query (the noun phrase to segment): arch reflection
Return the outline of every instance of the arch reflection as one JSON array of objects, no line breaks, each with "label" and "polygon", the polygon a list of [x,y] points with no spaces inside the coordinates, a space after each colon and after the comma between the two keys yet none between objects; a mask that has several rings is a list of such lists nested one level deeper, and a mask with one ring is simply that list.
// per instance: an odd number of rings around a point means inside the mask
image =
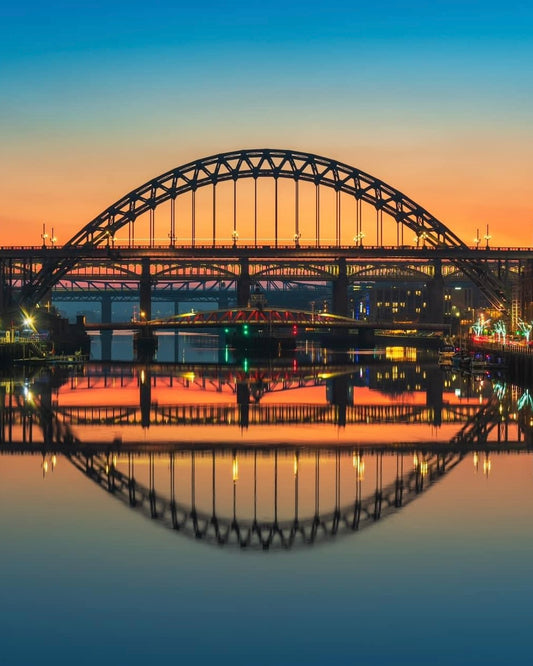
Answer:
[{"label": "arch reflection", "polygon": [[[458,412],[457,431],[447,443],[390,445],[378,447],[371,445],[318,446],[242,445],[185,445],[178,443],[127,443],[109,438],[103,443],[83,437],[72,414],[57,404],[53,381],[41,379],[31,385],[24,383],[17,387],[4,387],[0,413],[0,438],[3,450],[43,452],[43,475],[62,453],[83,475],[136,513],[182,535],[212,545],[261,550],[288,549],[332,541],[340,536],[357,533],[405,507],[455,468],[470,450],[486,475],[490,472],[490,449],[501,450],[513,440],[521,450],[530,448],[533,423],[533,404],[527,390],[496,383],[487,399],[479,392],[479,399]],[[388,404],[372,423],[390,422],[391,408]],[[352,384],[342,372],[342,396]],[[153,386],[144,376],[137,386],[142,395],[143,385]],[[36,430],[41,431],[42,439],[34,438]],[[366,409],[365,405],[353,405],[353,409]],[[400,420],[405,421],[406,411],[401,411]]]},{"label": "arch reflection", "polygon": [[[69,461],[91,481],[139,514],[183,535],[212,545],[267,550],[310,546],[362,530],[405,507],[447,474],[462,460],[464,453],[452,450],[439,453],[418,452],[413,453],[355,452],[344,449],[319,449],[314,451],[276,448],[259,450],[247,448],[238,450],[173,451],[167,454],[88,454],[80,452],[66,454]],[[146,481],[139,481],[139,473],[146,477]],[[184,468],[190,478],[185,481]]]}]

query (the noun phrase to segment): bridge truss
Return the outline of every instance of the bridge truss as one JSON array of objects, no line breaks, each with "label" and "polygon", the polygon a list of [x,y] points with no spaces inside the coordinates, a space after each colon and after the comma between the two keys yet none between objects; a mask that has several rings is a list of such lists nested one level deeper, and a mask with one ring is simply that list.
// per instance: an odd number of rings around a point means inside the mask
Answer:
[{"label": "bridge truss", "polygon": [[[143,240],[148,257],[162,235],[156,228],[156,208],[163,212],[163,223],[158,217],[157,226],[167,236],[171,262],[176,269],[187,272],[187,258],[179,249],[186,249],[195,266],[212,277],[230,279],[243,270],[243,261],[253,264],[254,254],[269,262],[251,273],[256,280],[291,276],[317,280],[334,278],[339,265],[332,262],[332,268],[324,267],[325,254],[337,260],[342,255],[347,261],[362,254],[365,237],[375,236],[374,247],[379,251],[388,246],[406,252],[405,232],[414,234],[416,249],[437,251],[454,265],[483,292],[494,307],[503,308],[509,300],[503,281],[491,270],[483,257],[463,255],[469,249],[459,237],[412,199],[380,180],[351,166],[321,156],[290,150],[257,149],[227,152],[185,164],[150,180],[118,200],[90,222],[66,243],[61,254],[50,252],[35,275],[30,275],[22,290],[21,303],[30,304],[41,301],[53,286],[99,248],[113,253],[118,232],[127,230],[127,247],[138,247],[139,232],[147,228]],[[230,190],[230,213],[221,216],[217,197],[222,187]],[[221,254],[234,258],[235,266],[214,267]],[[262,198],[262,181],[269,181],[272,201],[267,205]],[[252,183],[247,197],[238,197],[238,184]],[[196,203],[202,193],[211,190],[209,205]],[[291,181],[290,206],[280,200]],[[262,211],[271,209],[270,221],[262,220]],[[244,199],[248,202],[248,210],[242,211]],[[190,208],[185,215],[183,201]],[[206,264],[198,264],[203,255]]]}]

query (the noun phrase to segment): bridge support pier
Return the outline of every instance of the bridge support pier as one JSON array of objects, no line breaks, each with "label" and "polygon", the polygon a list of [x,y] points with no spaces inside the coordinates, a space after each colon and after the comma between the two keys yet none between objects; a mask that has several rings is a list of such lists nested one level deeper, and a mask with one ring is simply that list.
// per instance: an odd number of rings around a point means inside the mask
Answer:
[{"label": "bridge support pier", "polygon": [[[179,332],[177,328],[174,333],[174,341],[173,339],[174,347],[174,352],[173,357],[175,363],[179,362],[180,358],[180,345]],[[174,315],[179,315],[179,301],[175,300],[174,303]]]},{"label": "bridge support pier", "polygon": [[371,328],[361,328],[358,330],[357,341],[359,347],[366,348],[373,348],[375,344],[375,330]]},{"label": "bridge support pier", "polygon": [[[107,361],[111,360],[112,354],[112,348],[113,330],[101,331],[100,337],[101,341],[101,357],[102,361]],[[101,301],[101,323],[112,323],[112,299],[110,294],[103,294]]]},{"label": "bridge support pier", "polygon": [[139,284],[140,298],[140,319],[148,321],[152,319],[151,306],[151,287],[152,285],[150,271],[150,258],[143,258],[141,264],[141,275]]},{"label": "bridge support pier", "polygon": [[6,311],[9,304],[8,289],[8,284],[7,280],[5,262],[0,259],[0,316]]},{"label": "bridge support pier", "polygon": [[442,423],[443,395],[444,381],[444,374],[440,368],[436,367],[428,370],[428,375],[426,393],[426,405],[432,413],[432,424],[439,427]]},{"label": "bridge support pier", "polygon": [[[134,334],[134,353],[137,360],[142,361],[149,361],[153,360],[157,349],[157,337],[149,324],[143,326]],[[140,318],[141,322],[148,322],[152,319],[151,302],[151,291],[152,283],[150,271],[150,258],[143,258],[141,264],[141,274],[139,283],[140,299]]]},{"label": "bridge support pier", "polygon": [[337,260],[338,276],[333,282],[332,305],[332,310],[333,314],[343,316],[348,316],[348,281],[346,259],[344,258],[340,258]]},{"label": "bridge support pier", "polygon": [[147,325],[135,331],[133,345],[134,343],[134,356],[137,361],[146,362],[150,362],[154,359],[157,349],[158,344],[157,337],[151,326]]},{"label": "bridge support pier", "polygon": [[247,382],[238,382],[236,388],[238,389],[236,394],[239,414],[239,424],[241,428],[247,428],[249,424],[250,391]]},{"label": "bridge support pier", "polygon": [[150,428],[151,396],[151,375],[148,369],[142,369],[139,379],[139,392],[141,415],[141,424],[143,428]]},{"label": "bridge support pier", "polygon": [[426,306],[423,317],[426,322],[437,323],[444,323],[444,279],[442,275],[441,259],[437,259],[433,261],[434,271],[434,276],[426,283]]},{"label": "bridge support pier", "polygon": [[242,308],[248,307],[251,289],[251,281],[249,271],[249,261],[247,257],[242,257],[239,262],[240,266],[240,274],[237,280],[237,307]]},{"label": "bridge support pier", "polygon": [[352,388],[349,382],[349,378],[345,374],[330,380],[327,387],[328,402],[334,406],[335,406],[336,425],[343,427],[346,426],[347,416],[346,418],[347,406],[353,404],[353,399]]}]

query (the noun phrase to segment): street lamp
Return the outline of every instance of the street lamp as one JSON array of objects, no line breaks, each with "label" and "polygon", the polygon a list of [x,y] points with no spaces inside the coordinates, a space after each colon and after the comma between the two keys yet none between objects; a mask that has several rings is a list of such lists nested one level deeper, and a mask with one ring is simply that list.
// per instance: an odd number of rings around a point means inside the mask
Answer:
[{"label": "street lamp", "polygon": [[233,230],[232,233],[233,247],[236,247],[239,236],[238,232],[235,230]]},{"label": "street lamp", "polygon": [[43,248],[45,248],[46,244],[46,239],[48,238],[48,234],[46,233],[45,224],[44,222],[43,224],[43,231],[41,235],[41,236],[43,243]]},{"label": "street lamp", "polygon": [[295,233],[293,238],[294,240],[295,247],[299,247],[299,241],[301,237],[301,233]]},{"label": "street lamp", "polygon": [[489,226],[487,223],[486,231],[486,235],[485,233],[484,238],[486,242],[486,249],[489,249],[489,242],[491,238],[491,236],[489,233]]},{"label": "street lamp", "polygon": [[52,228],[52,234],[50,240],[52,247],[54,247],[56,242],[57,242],[57,238],[54,234],[54,228]]},{"label": "street lamp", "polygon": [[353,240],[355,244],[360,246],[361,248],[363,245],[363,240],[365,236],[365,233],[363,232],[359,232],[354,236]]}]

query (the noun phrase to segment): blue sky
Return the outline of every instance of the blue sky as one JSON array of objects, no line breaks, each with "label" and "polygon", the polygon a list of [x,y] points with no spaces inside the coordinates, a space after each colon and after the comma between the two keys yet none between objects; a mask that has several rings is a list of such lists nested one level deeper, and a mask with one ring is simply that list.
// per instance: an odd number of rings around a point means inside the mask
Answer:
[{"label": "blue sky", "polygon": [[[228,149],[259,146],[293,147],[335,157],[379,176],[408,193],[440,217],[452,214],[451,225],[460,223],[461,214],[448,210],[445,191],[436,191],[436,182],[448,183],[451,168],[477,174],[471,199],[462,210],[478,226],[496,206],[499,217],[509,201],[519,202],[511,212],[514,220],[533,219],[526,201],[524,172],[533,164],[523,153],[532,147],[533,9],[527,2],[377,2],[360,5],[349,2],[204,2],[199,4],[157,1],[150,2],[29,2],[2,6],[0,26],[0,136],[7,160],[0,167],[1,195],[22,194],[21,178],[40,179],[39,201],[50,199],[50,216],[66,204],[79,222],[146,179],[186,161]],[[7,220],[33,223],[35,207],[18,199],[18,210],[7,209]],[[502,200],[476,206],[487,190],[502,179]],[[430,174],[420,166],[420,154],[431,164]],[[103,154],[115,180],[101,166]],[[67,184],[71,194],[67,198],[58,191]],[[79,174],[70,183],[74,164]]]}]

